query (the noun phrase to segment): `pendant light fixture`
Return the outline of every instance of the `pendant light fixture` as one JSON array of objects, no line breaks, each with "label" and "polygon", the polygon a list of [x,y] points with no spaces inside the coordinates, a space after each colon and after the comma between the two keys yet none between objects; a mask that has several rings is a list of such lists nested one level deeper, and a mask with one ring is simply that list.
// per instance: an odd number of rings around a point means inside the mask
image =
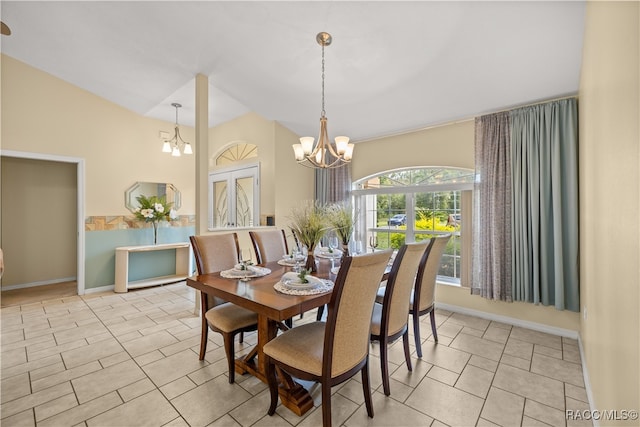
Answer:
[{"label": "pendant light fixture", "polygon": [[190,143],[183,140],[180,134],[178,122],[178,109],[182,107],[182,105],[178,103],[174,103],[170,104],[176,109],[175,134],[171,139],[165,140],[163,146],[162,151],[167,153],[171,153],[171,155],[177,157],[181,156],[181,153],[188,154],[193,154],[192,147]]},{"label": "pendant light fixture", "polygon": [[329,168],[335,168],[343,166],[350,162],[352,157],[354,144],[349,142],[349,138],[345,136],[339,136],[335,138],[335,145],[330,142],[327,135],[327,119],[325,115],[325,101],[324,90],[325,70],[324,47],[330,45],[332,41],[331,34],[324,32],[319,32],[316,37],[316,41],[322,48],[322,105],[320,121],[320,132],[317,144],[314,145],[314,137],[302,137],[299,144],[293,144],[295,159],[298,163],[308,167],[324,169]]}]

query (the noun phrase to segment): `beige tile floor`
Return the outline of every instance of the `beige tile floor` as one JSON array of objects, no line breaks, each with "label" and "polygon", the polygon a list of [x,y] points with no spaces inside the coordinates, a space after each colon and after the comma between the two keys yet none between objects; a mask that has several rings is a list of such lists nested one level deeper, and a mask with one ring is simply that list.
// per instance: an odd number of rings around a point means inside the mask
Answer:
[{"label": "beige tile floor", "polygon": [[[211,333],[205,361],[198,361],[200,320],[193,312],[195,293],[183,283],[144,289],[122,294],[107,293],[68,297],[42,302],[1,308],[1,426],[315,426],[321,424],[319,387],[309,383],[317,406],[301,418],[279,405],[275,416],[266,415],[269,399],[267,386],[251,376],[236,376],[236,385],[228,383],[222,343],[219,334]],[[371,345],[371,371],[375,417],[367,418],[358,376],[334,388],[332,400],[334,425],[353,426],[563,426],[577,423],[565,420],[565,409],[588,409],[577,341],[439,309],[437,313],[439,344],[433,343],[427,316],[423,317],[423,359],[417,359],[413,346],[413,372],[407,372],[400,340],[390,348],[391,396],[386,398],[382,392],[377,343]],[[239,345],[239,353],[246,352],[256,339],[255,333],[246,336],[244,345]],[[315,313],[307,313],[298,323],[315,320]]]}]

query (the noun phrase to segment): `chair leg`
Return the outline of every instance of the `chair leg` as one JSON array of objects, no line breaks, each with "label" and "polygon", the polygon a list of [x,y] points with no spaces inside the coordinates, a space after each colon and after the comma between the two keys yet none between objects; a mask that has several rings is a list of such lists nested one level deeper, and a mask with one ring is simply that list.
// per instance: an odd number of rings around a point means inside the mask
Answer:
[{"label": "chair leg", "polygon": [[361,371],[363,391],[367,413],[370,418],[374,418],[374,413],[373,408],[371,391],[369,374],[368,357],[367,360]]},{"label": "chair leg", "polygon": [[208,337],[208,330],[209,328],[206,320],[203,316],[202,326],[201,337],[201,343],[200,347],[199,360],[204,360],[207,345]]},{"label": "chair leg", "polygon": [[420,333],[420,318],[418,314],[414,313],[412,316],[413,323],[414,337],[416,349],[417,354],[418,358],[422,358],[422,353]]},{"label": "chair leg", "polygon": [[437,344],[438,341],[438,337],[437,334],[435,316],[435,311],[433,308],[430,313],[430,319],[432,331],[432,333],[434,340]]},{"label": "chair leg", "polygon": [[408,327],[403,335],[403,342],[405,358],[406,364],[409,371],[412,371],[412,365],[410,355],[409,340]]},{"label": "chair leg", "polygon": [[239,335],[239,343],[243,343],[244,341],[244,332],[240,332]]},{"label": "chair leg", "polygon": [[325,306],[326,305],[321,305],[323,306],[318,307],[316,319],[317,321],[321,321],[324,312]]},{"label": "chair leg", "polygon": [[266,374],[270,392],[270,396],[271,400],[270,402],[270,406],[268,410],[268,415],[272,415],[275,413],[278,402],[278,382],[277,382],[275,365],[269,360],[267,362],[267,370]]},{"label": "chair leg", "polygon": [[380,342],[380,352],[381,370],[383,385],[384,395],[389,396],[390,394],[390,384],[388,368],[388,348],[387,340],[383,338]]},{"label": "chair leg", "polygon": [[324,382],[321,384],[322,392],[322,413],[323,427],[332,427],[331,420],[331,387],[329,383]]},{"label": "chair leg", "polygon": [[293,319],[291,318],[284,320],[285,325],[290,329],[293,327]]},{"label": "chair leg", "polygon": [[234,334],[223,333],[225,351],[228,363],[228,367],[229,371],[228,373],[229,377],[229,382],[230,384],[234,383],[235,379],[235,363],[234,340]]}]

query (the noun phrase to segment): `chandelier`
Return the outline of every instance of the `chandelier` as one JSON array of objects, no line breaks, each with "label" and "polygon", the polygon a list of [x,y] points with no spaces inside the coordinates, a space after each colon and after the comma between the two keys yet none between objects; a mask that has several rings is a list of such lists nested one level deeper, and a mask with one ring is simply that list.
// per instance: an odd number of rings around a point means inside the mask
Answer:
[{"label": "chandelier", "polygon": [[314,145],[314,137],[302,137],[299,144],[293,144],[295,159],[298,163],[308,167],[325,169],[326,168],[335,168],[343,166],[350,162],[352,157],[354,144],[349,142],[349,138],[345,136],[339,136],[335,138],[335,145],[330,142],[327,135],[327,119],[325,116],[325,99],[324,90],[325,70],[324,47],[330,45],[332,41],[331,35],[325,32],[319,32],[316,37],[317,42],[322,48],[322,105],[320,121],[320,132],[317,144]]},{"label": "chandelier", "polygon": [[178,103],[172,103],[171,105],[176,108],[176,113],[175,132],[174,136],[170,139],[164,141],[162,151],[167,153],[171,153],[171,155],[177,157],[181,156],[181,152],[185,154],[194,154],[190,143],[183,140],[180,134],[178,122],[178,109],[182,107],[182,105]]}]

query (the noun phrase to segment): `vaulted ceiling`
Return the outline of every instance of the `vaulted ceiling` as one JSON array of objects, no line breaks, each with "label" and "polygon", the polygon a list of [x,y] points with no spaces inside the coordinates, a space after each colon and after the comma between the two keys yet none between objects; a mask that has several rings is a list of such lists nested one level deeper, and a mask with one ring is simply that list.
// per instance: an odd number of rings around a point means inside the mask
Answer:
[{"label": "vaulted ceiling", "polygon": [[314,39],[321,30],[332,34],[334,42],[325,49],[325,97],[330,136],[347,135],[356,141],[412,130],[543,100],[577,93],[581,63],[585,3],[581,1],[486,2],[388,1],[227,1],[142,1],[138,2],[110,1],[1,1],[1,20],[10,26],[12,34],[1,38],[1,52],[140,114],[172,122],[176,119],[172,102],[181,102],[180,124],[193,126],[195,113],[195,76],[199,73],[209,76],[209,126],[220,124],[251,111],[278,122],[300,135],[317,136],[321,106],[321,49]]}]

